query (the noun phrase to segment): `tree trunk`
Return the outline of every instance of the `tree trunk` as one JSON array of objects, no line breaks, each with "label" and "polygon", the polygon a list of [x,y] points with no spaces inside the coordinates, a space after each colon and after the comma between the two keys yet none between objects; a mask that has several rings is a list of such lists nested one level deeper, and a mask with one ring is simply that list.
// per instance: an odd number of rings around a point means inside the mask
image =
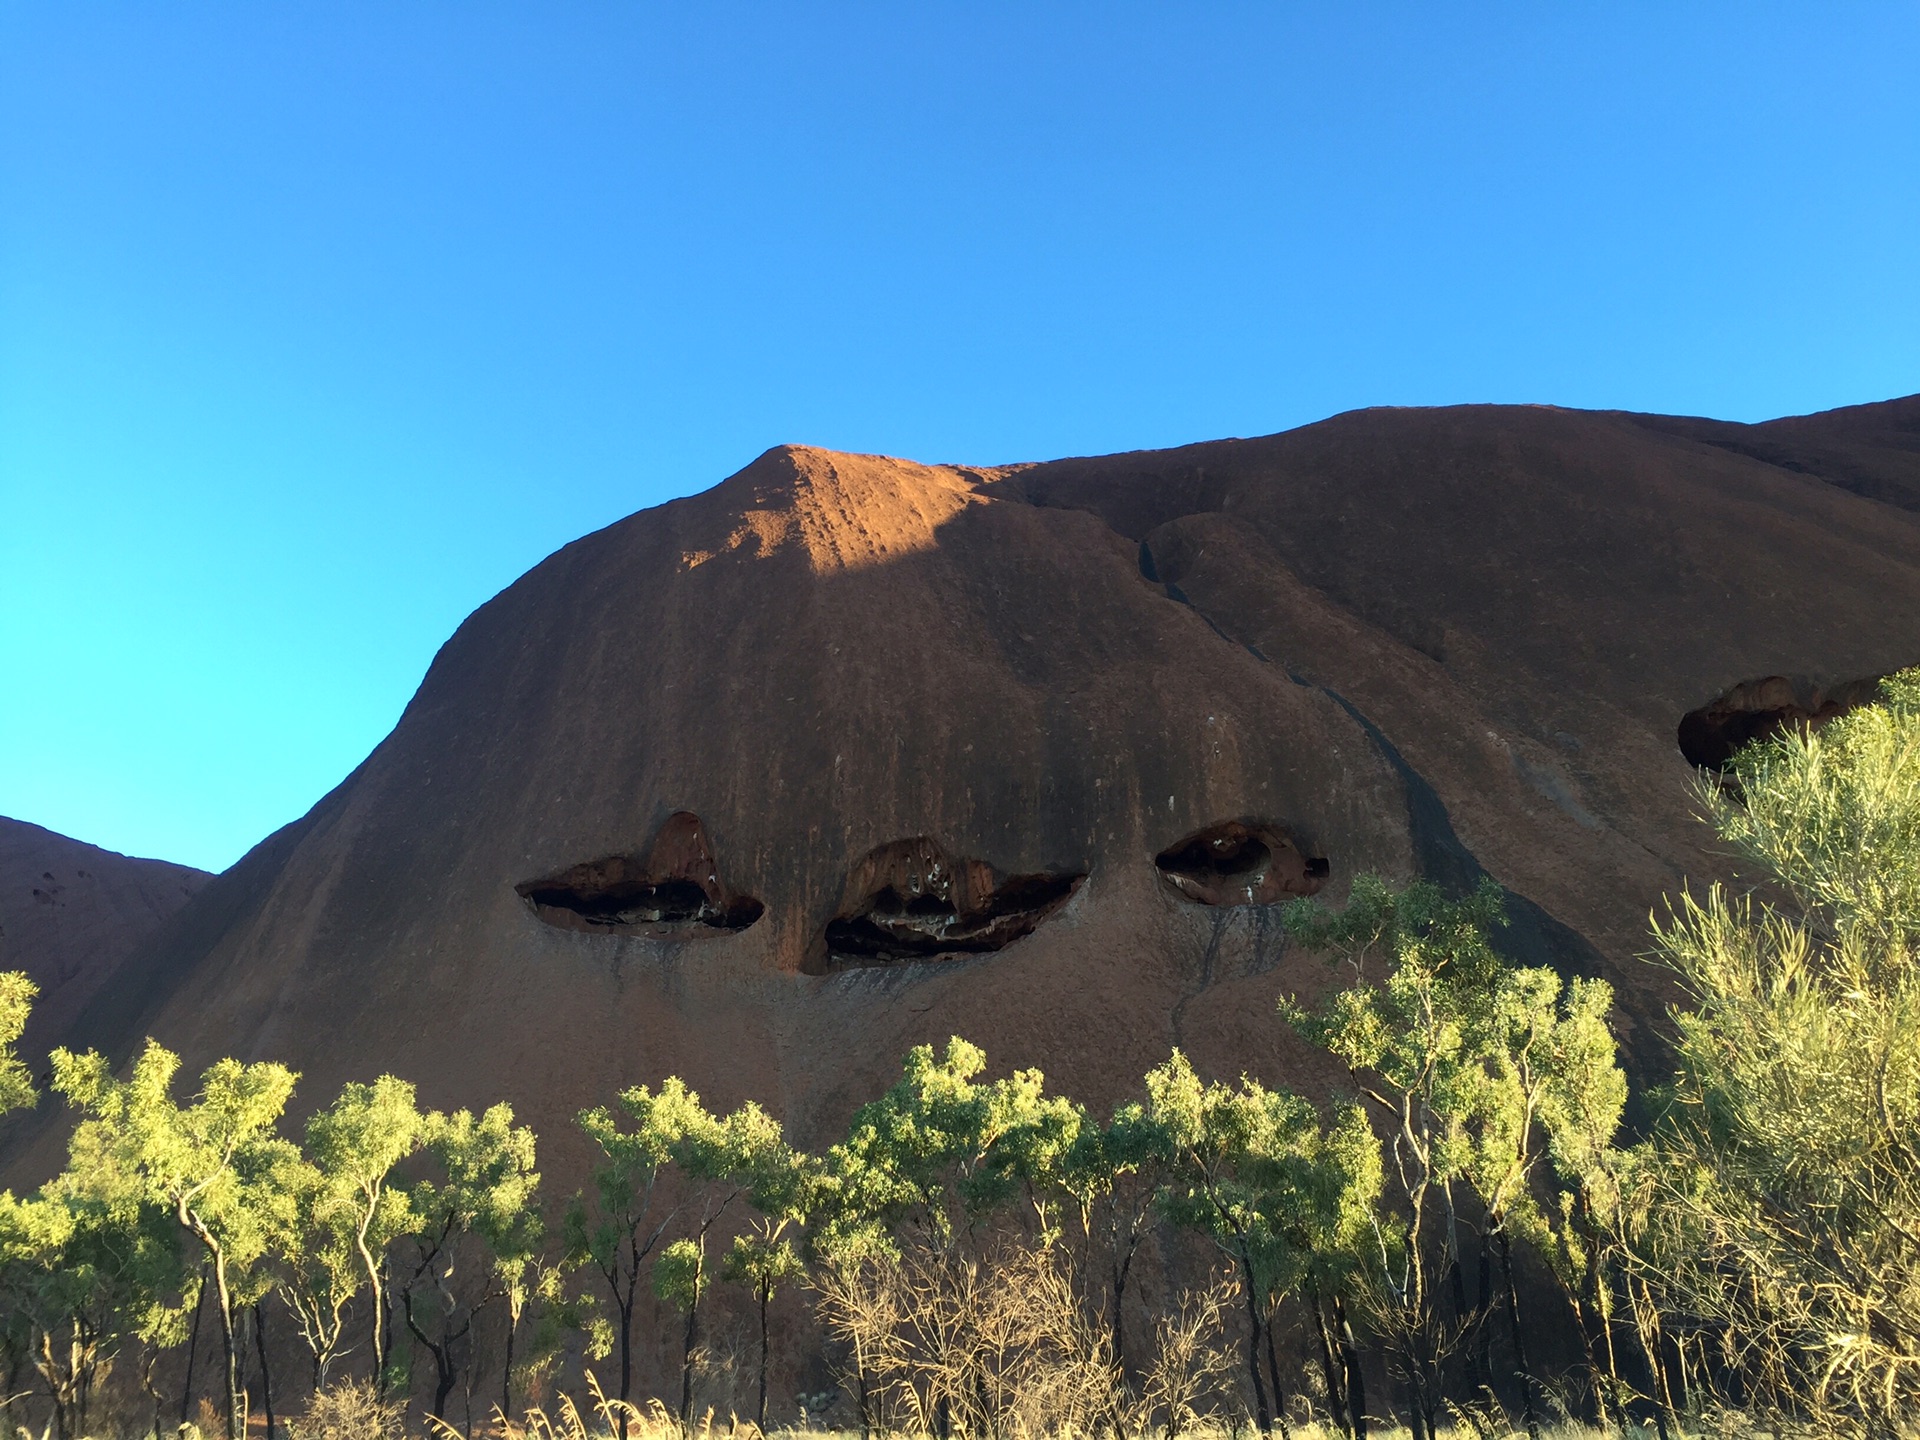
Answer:
[{"label": "tree trunk", "polygon": [[264,1302],[257,1302],[254,1307],[254,1324],[256,1344],[260,1365],[262,1405],[265,1418],[267,1440],[273,1440],[275,1420],[271,1397],[268,1349],[264,1324]]},{"label": "tree trunk", "polygon": [[1343,1386],[1337,1372],[1332,1342],[1322,1301],[1316,1285],[1310,1282],[1305,1295],[1314,1320],[1313,1330],[1316,1340],[1323,1379],[1326,1388],[1328,1412],[1336,1428],[1350,1438],[1353,1432],[1348,1422]]},{"label": "tree trunk", "polygon": [[221,1328],[226,1375],[226,1421],[228,1440],[245,1440],[247,1403],[240,1371],[241,1354],[236,1343],[231,1291],[227,1282],[224,1252],[213,1250],[213,1270]]},{"label": "tree trunk", "polygon": [[1516,1363],[1523,1390],[1524,1413],[1530,1440],[1540,1440],[1538,1413],[1535,1397],[1535,1380],[1528,1360],[1520,1318],[1519,1303],[1513,1273],[1510,1235],[1503,1227],[1500,1233],[1500,1255],[1506,1303]]},{"label": "tree trunk", "polygon": [[431,1412],[433,1417],[445,1422],[447,1402],[458,1378],[458,1366],[454,1363],[452,1341],[442,1345],[428,1345],[436,1366],[436,1382],[434,1403]]},{"label": "tree trunk", "polygon": [[1470,1349],[1477,1373],[1474,1377],[1476,1388],[1490,1389],[1494,1371],[1492,1351],[1493,1325],[1489,1322],[1493,1307],[1494,1283],[1492,1269],[1491,1247],[1486,1236],[1482,1234],[1478,1259],[1478,1307],[1476,1311],[1476,1324],[1479,1331],[1478,1343]]},{"label": "tree trunk", "polygon": [[[632,1314],[637,1288],[638,1273],[637,1268],[623,1299],[616,1283],[613,1290],[620,1317],[620,1380],[619,1397],[622,1402],[629,1400],[632,1374],[631,1349]],[[621,1409],[620,1435],[622,1440],[627,1436],[624,1404]]]},{"label": "tree trunk", "polygon": [[768,1308],[770,1297],[770,1285],[763,1281],[759,1287],[759,1316],[760,1348],[756,1421],[758,1427],[764,1434],[766,1423],[769,1352]]},{"label": "tree trunk", "polygon": [[683,1347],[683,1367],[680,1415],[683,1429],[690,1429],[693,1401],[693,1377],[694,1353],[697,1342],[697,1302],[688,1308]]},{"label": "tree trunk", "polygon": [[1347,1384],[1347,1410],[1354,1440],[1367,1440],[1366,1394],[1364,1376],[1353,1332],[1345,1311],[1343,1297],[1336,1293],[1333,1298],[1334,1317],[1343,1370]]},{"label": "tree trunk", "polygon": [[1257,1430],[1264,1436],[1272,1430],[1272,1414],[1261,1369],[1261,1327],[1255,1302],[1249,1289],[1249,1304],[1250,1330],[1248,1340],[1247,1360],[1250,1379],[1254,1394]]},{"label": "tree trunk", "polygon": [[[153,1381],[154,1371],[160,1357],[160,1351],[149,1345],[143,1366],[141,1384],[143,1391],[152,1401],[150,1434],[153,1440],[160,1440],[160,1413],[164,1400]],[[10,1365],[8,1391],[9,1397],[14,1392],[17,1375],[17,1359]],[[11,1410],[9,1406],[1,1409]]]},{"label": "tree trunk", "polygon": [[206,1279],[203,1266],[201,1282],[197,1289],[189,1342],[179,1421],[181,1429],[188,1425],[201,1316],[206,1287]]},{"label": "tree trunk", "polygon": [[371,1333],[372,1356],[374,1360],[376,1389],[383,1394],[385,1390],[384,1376],[390,1360],[391,1344],[381,1267],[368,1246],[366,1235],[376,1211],[378,1196],[377,1192],[357,1228],[355,1239],[356,1248],[368,1277],[372,1312]]},{"label": "tree trunk", "polygon": [[511,1405],[511,1388],[513,1360],[519,1315],[519,1306],[510,1304],[508,1312],[504,1348],[504,1358],[502,1382],[501,1416],[503,1424],[510,1423],[512,1414]]},{"label": "tree trunk", "polygon": [[1285,1391],[1281,1381],[1278,1365],[1274,1334],[1273,1318],[1270,1313],[1265,1320],[1267,1366],[1277,1426],[1283,1440],[1291,1440],[1290,1424],[1286,1412]]}]

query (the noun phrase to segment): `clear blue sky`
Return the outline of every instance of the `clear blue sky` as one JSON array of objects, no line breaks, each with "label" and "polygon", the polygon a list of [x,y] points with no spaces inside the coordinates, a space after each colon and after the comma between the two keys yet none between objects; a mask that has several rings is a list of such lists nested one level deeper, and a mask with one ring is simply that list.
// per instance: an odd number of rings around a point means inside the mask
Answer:
[{"label": "clear blue sky", "polygon": [[112,847],[220,869],[335,785],[391,727],[439,644],[469,610],[561,543],[637,509],[711,484],[779,441],[987,463],[1271,432],[1361,405],[1520,400],[1762,418],[1920,391],[1920,4],[815,4],[155,3],[0,0],[0,810]]}]

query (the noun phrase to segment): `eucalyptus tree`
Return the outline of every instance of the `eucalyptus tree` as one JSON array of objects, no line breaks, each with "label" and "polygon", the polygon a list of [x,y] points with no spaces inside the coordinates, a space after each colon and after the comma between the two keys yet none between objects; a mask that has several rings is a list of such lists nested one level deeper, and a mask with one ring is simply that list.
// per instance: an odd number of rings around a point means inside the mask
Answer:
[{"label": "eucalyptus tree", "polygon": [[1085,1251],[1080,1269],[1091,1275],[1093,1249],[1100,1249],[1105,1271],[1108,1342],[1117,1378],[1123,1390],[1128,1384],[1125,1309],[1132,1269],[1172,1157],[1167,1132],[1139,1101],[1127,1101],[1117,1107],[1109,1124],[1103,1127],[1080,1115],[1071,1127],[1048,1178],[1067,1199],[1076,1216]]},{"label": "eucalyptus tree", "polygon": [[149,1353],[174,1338],[180,1311],[179,1292],[186,1283],[178,1235],[169,1218],[152,1205],[83,1190],[65,1173],[28,1198],[0,1192],[0,1295],[12,1321],[20,1325],[29,1360],[52,1400],[54,1433],[69,1440],[87,1434],[90,1404],[129,1339],[145,1340]]},{"label": "eucalyptus tree", "polygon": [[462,1368],[477,1314],[504,1297],[510,1277],[538,1250],[544,1232],[538,1202],[535,1135],[529,1127],[515,1125],[512,1107],[500,1102],[477,1116],[468,1111],[426,1113],[420,1125],[421,1148],[432,1158],[439,1177],[420,1180],[408,1193],[410,1216],[402,1223],[399,1248],[408,1250],[399,1294],[407,1328],[432,1357],[436,1372],[430,1414],[445,1423],[447,1404]]},{"label": "eucalyptus tree", "polygon": [[1472,1127],[1484,1098],[1484,1036],[1474,1029],[1481,1011],[1505,970],[1488,937],[1504,920],[1500,889],[1489,880],[1463,899],[1453,900],[1424,880],[1395,893],[1374,876],[1357,877],[1346,909],[1335,914],[1316,901],[1296,901],[1284,915],[1290,934],[1344,966],[1353,981],[1314,1012],[1284,998],[1280,1011],[1297,1030],[1342,1061],[1383,1132],[1392,1203],[1375,1209],[1367,1264],[1357,1273],[1357,1296],[1389,1346],[1412,1392],[1415,1440],[1435,1435],[1449,1357],[1470,1338],[1484,1306],[1467,1301],[1462,1274],[1461,1206],[1472,1153]]},{"label": "eucalyptus tree", "polygon": [[376,1374],[387,1366],[391,1345],[384,1262],[389,1247],[413,1221],[412,1208],[405,1193],[393,1184],[394,1171],[421,1146],[426,1120],[417,1107],[414,1085],[385,1074],[372,1084],[348,1083],[331,1105],[308,1118],[305,1150],[323,1191],[313,1217],[330,1232],[323,1243],[350,1245],[370,1294],[370,1343]]},{"label": "eucalyptus tree", "polygon": [[824,1155],[809,1231],[828,1328],[852,1351],[854,1388],[865,1428],[873,1423],[875,1364],[884,1363],[924,1424],[945,1435],[957,1406],[975,1411],[983,1395],[1006,1377],[979,1368],[992,1362],[980,1342],[981,1297],[995,1294],[982,1270],[993,1262],[982,1244],[992,1218],[1020,1211],[1044,1248],[1055,1245],[1068,1196],[1067,1162],[1085,1114],[1063,1097],[1047,1096],[1041,1072],[1030,1069],[982,1084],[987,1059],[980,1049],[955,1036],[938,1055],[930,1045],[915,1046],[903,1060],[901,1077],[885,1094],[856,1111],[845,1138]]},{"label": "eucalyptus tree", "polygon": [[392,1346],[386,1258],[391,1245],[413,1221],[406,1191],[394,1183],[394,1170],[418,1148],[422,1123],[411,1085],[385,1075],[372,1085],[349,1083],[331,1105],[306,1121],[304,1155],[287,1166],[281,1186],[283,1220],[274,1237],[278,1290],[310,1355],[312,1387],[323,1390],[334,1362],[348,1351],[348,1317],[354,1300],[364,1292],[370,1296],[369,1363],[376,1380],[384,1371]]},{"label": "eucalyptus tree", "polygon": [[1271,1090],[1244,1076],[1236,1086],[1203,1082],[1180,1051],[1146,1077],[1147,1112],[1166,1136],[1172,1159],[1160,1202],[1172,1220],[1208,1236],[1233,1261],[1249,1322],[1247,1364],[1259,1429],[1288,1428],[1273,1329],[1276,1307],[1307,1277],[1317,1247],[1345,1237],[1356,1216],[1368,1214],[1380,1186],[1379,1149],[1363,1113],[1351,1106],[1328,1126],[1312,1103],[1286,1091]]},{"label": "eucalyptus tree", "polygon": [[879,1248],[890,1249],[902,1238],[940,1253],[968,1247],[980,1222],[1016,1199],[1026,1198],[1043,1233],[1057,1224],[1056,1196],[1044,1177],[1062,1165],[1085,1116],[1069,1099],[1046,1095],[1043,1074],[1031,1068],[985,1085],[976,1081],[987,1065],[983,1050],[955,1036],[938,1057],[930,1044],[914,1047],[904,1059],[902,1078],[878,1099],[856,1111],[846,1138],[827,1153],[821,1241],[830,1249],[864,1229]]},{"label": "eucalyptus tree", "polygon": [[682,1355],[682,1392],[677,1412],[683,1429],[690,1428],[693,1402],[692,1381],[696,1353],[698,1308],[711,1282],[704,1249],[690,1237],[680,1237],[670,1242],[655,1260],[650,1274],[654,1294],[682,1313],[684,1320]]},{"label": "eucalyptus tree", "polygon": [[[1537,1382],[1530,1365],[1511,1253],[1516,1232],[1546,1252],[1554,1248],[1551,1215],[1539,1204],[1548,1154],[1558,1148],[1560,1173],[1578,1178],[1592,1167],[1594,1152],[1610,1148],[1626,1094],[1625,1079],[1617,1064],[1617,1045],[1606,1020],[1613,994],[1603,980],[1564,980],[1545,967],[1502,970],[1484,990],[1458,997],[1478,1065],[1468,1072],[1477,1089],[1467,1128],[1465,1176],[1481,1203],[1486,1229],[1482,1253],[1482,1304],[1491,1291],[1487,1253],[1498,1250],[1500,1290],[1521,1387],[1528,1432],[1537,1440],[1540,1430]],[[1607,1388],[1595,1368],[1596,1397]]]},{"label": "eucalyptus tree", "polygon": [[[779,1123],[752,1100],[723,1117],[713,1117],[700,1108],[698,1098],[690,1093],[688,1119],[673,1145],[673,1158],[681,1178],[687,1233],[673,1241],[654,1264],[654,1292],[684,1313],[680,1417],[684,1426],[691,1423],[700,1302],[713,1278],[707,1254],[710,1234],[737,1202],[758,1194],[770,1209],[797,1208],[804,1200],[804,1175],[797,1157],[787,1148]],[[761,1392],[764,1406],[765,1306],[782,1260],[779,1242],[763,1233],[763,1245],[742,1258],[761,1272],[763,1285]]]},{"label": "eucalyptus tree", "polygon": [[769,1305],[777,1288],[804,1275],[806,1267],[793,1238],[816,1207],[819,1193],[819,1167],[816,1159],[781,1142],[749,1148],[742,1157],[741,1178],[746,1182],[753,1218],[748,1228],[733,1238],[723,1266],[723,1278],[748,1287],[756,1303],[759,1337],[756,1422],[764,1431],[766,1420],[770,1341],[768,1323]]},{"label": "eucalyptus tree", "polygon": [[1646,1277],[1673,1305],[1737,1340],[1743,1378],[1761,1402],[1786,1410],[1812,1407],[1824,1423],[1895,1432],[1920,1420],[1920,1066],[1920,782],[1920,670],[1887,679],[1876,702],[1811,731],[1790,728],[1733,756],[1725,777],[1701,782],[1699,802],[1758,893],[1713,886],[1703,896],[1683,895],[1656,926],[1657,955],[1677,973],[1687,1000],[1676,1012],[1678,1073],[1657,1141],[1655,1225],[1690,1231],[1687,1261]]},{"label": "eucalyptus tree", "polygon": [[244,1433],[247,1407],[236,1335],[236,1316],[254,1286],[271,1237],[275,1187],[284,1176],[293,1147],[275,1131],[297,1077],[283,1065],[222,1060],[205,1070],[195,1102],[183,1107],[171,1095],[179,1058],[150,1040],[125,1081],[116,1079],[103,1056],[57,1050],[53,1056],[55,1088],[84,1115],[70,1142],[71,1169],[96,1193],[135,1196],[161,1206],[204,1253],[221,1330],[225,1363],[225,1418],[230,1440]]},{"label": "eucalyptus tree", "polygon": [[17,1044],[24,1029],[39,988],[24,971],[0,972],[0,1115],[34,1105],[37,1096],[30,1071],[17,1054]]},{"label": "eucalyptus tree", "polygon": [[[633,1312],[647,1261],[673,1219],[674,1207],[661,1203],[660,1182],[684,1136],[708,1122],[697,1096],[676,1077],[668,1077],[655,1093],[642,1084],[620,1093],[616,1108],[596,1107],[580,1112],[576,1122],[599,1151],[588,1194],[575,1194],[564,1213],[563,1237],[570,1262],[594,1267],[610,1298],[620,1365],[618,1400],[626,1402],[631,1394]],[[624,1437],[627,1411],[619,1408],[619,1424]]]}]

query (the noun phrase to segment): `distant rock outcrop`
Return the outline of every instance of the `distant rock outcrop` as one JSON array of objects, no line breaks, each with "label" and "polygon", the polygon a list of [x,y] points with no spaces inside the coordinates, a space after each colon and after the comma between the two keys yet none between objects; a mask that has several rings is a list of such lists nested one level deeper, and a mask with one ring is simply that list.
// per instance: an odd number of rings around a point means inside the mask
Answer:
[{"label": "distant rock outcrop", "polygon": [[203,871],[162,861],[133,858],[95,847],[26,822],[0,817],[0,971],[25,970],[41,989],[20,1048],[29,1065],[39,1070],[49,1050],[65,1038],[77,1016],[114,979],[127,958],[212,877]]},{"label": "distant rock outcrop", "polygon": [[1613,981],[1637,1064],[1657,1067],[1666,988],[1643,961],[1648,911],[1687,877],[1724,873],[1694,810],[1680,725],[1693,715],[1709,744],[1846,700],[1846,685],[1920,660],[1920,399],[1759,426],[1529,407],[1362,411],[1269,438],[988,470],[780,447],[710,491],[635,515],[564,548],[477,611],[445,645],[396,729],[338,790],[202,890],[65,1029],[122,1057],[149,1031],[199,1064],[224,1052],[294,1063],[307,1104],[386,1069],[418,1079],[432,1105],[508,1098],[551,1139],[553,1173],[568,1172],[567,1116],[629,1084],[679,1072],[719,1106],[757,1095],[815,1142],[890,1079],[908,1045],[958,1032],[984,1045],[996,1066],[1035,1065],[1097,1107],[1126,1091],[1177,1042],[1206,1070],[1325,1088],[1337,1077],[1273,1015],[1276,995],[1325,985],[1326,967],[1286,946],[1278,909],[1301,892],[1337,899],[1362,870],[1462,887],[1489,873],[1512,895],[1512,952]]}]

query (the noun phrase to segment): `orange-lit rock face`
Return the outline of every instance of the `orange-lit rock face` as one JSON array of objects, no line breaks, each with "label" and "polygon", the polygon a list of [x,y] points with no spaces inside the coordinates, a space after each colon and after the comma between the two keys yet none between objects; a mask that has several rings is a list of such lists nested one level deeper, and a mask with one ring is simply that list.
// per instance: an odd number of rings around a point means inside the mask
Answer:
[{"label": "orange-lit rock face", "polygon": [[1216,824],[1189,835],[1155,856],[1155,864],[1167,884],[1188,900],[1207,906],[1267,905],[1288,897],[1317,894],[1330,876],[1330,862],[1324,858],[1304,856],[1290,838],[1274,827],[1257,822],[1230,821]]},{"label": "orange-lit rock face", "polygon": [[669,817],[645,857],[615,855],[576,865],[558,874],[519,884],[515,888],[543,921],[559,928],[665,939],[696,938],[742,931],[758,920],[764,908],[759,900],[730,892],[720,879],[719,868],[699,816],[680,810]]},{"label": "orange-lit rock face", "polygon": [[1684,715],[1678,727],[1677,738],[1682,755],[1695,766],[1719,771],[1745,745],[1769,738],[1789,727],[1815,728],[1873,698],[1882,677],[1869,677],[1824,689],[1777,675],[1738,684],[1708,704]]},{"label": "orange-lit rock face", "polygon": [[935,839],[916,836],[875,847],[851,869],[838,913],[830,920],[810,955],[809,968],[819,974],[839,969],[992,953],[1026,936],[1070,899],[1086,876],[1082,873],[1040,873],[1000,876],[989,863],[975,859],[952,860]]}]

